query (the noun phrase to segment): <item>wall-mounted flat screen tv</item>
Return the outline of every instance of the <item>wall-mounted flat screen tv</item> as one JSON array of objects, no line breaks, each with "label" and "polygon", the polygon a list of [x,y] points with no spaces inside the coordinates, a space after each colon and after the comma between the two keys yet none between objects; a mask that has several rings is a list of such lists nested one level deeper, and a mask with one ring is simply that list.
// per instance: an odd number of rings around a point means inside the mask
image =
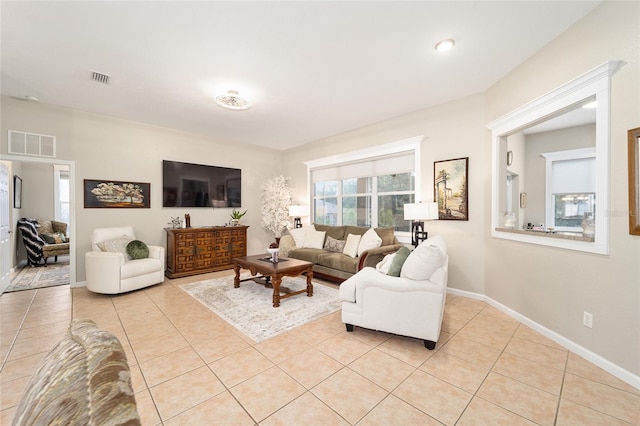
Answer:
[{"label": "wall-mounted flat screen tv", "polygon": [[241,169],[204,165],[163,160],[163,207],[241,207]]}]

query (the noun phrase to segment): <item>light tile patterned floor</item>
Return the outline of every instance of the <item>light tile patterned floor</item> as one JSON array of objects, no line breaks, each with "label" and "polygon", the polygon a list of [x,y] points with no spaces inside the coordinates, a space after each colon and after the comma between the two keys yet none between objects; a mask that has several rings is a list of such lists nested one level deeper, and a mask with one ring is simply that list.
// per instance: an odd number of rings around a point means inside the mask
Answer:
[{"label": "light tile patterned floor", "polygon": [[137,292],[115,296],[95,295],[82,288],[56,287],[4,294],[0,299],[0,425],[10,423],[26,383],[42,357],[64,334],[71,317],[90,318],[119,337],[125,349],[131,368],[138,407],[144,425],[205,425],[209,424],[260,425],[324,424],[332,425],[640,425],[640,392],[516,321],[484,303],[458,296],[448,295],[442,334],[435,351],[425,350],[422,341],[358,328],[347,334],[338,312],[257,345],[178,288],[179,284],[222,275],[228,272],[174,280]]}]

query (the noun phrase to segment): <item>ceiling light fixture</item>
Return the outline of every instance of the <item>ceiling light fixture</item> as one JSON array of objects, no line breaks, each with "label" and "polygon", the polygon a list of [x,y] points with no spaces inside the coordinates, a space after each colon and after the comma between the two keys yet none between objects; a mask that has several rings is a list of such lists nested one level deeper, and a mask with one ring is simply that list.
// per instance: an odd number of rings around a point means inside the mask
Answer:
[{"label": "ceiling light fixture", "polygon": [[455,44],[455,40],[451,39],[440,40],[435,46],[435,49],[439,52],[444,52],[449,50],[452,49]]},{"label": "ceiling light fixture", "polygon": [[246,110],[250,108],[253,104],[247,98],[241,97],[237,91],[232,90],[228,90],[225,94],[217,95],[214,99],[217,104],[222,107],[227,109],[236,110]]},{"label": "ceiling light fixture", "polygon": [[36,97],[26,95],[28,96],[9,96],[13,99],[26,102],[39,102],[39,99]]}]

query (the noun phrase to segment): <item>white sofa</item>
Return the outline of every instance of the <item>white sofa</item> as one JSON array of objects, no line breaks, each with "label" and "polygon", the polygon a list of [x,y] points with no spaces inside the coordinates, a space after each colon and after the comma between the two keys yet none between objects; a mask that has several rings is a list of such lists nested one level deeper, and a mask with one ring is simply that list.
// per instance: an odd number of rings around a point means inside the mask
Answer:
[{"label": "white sofa", "polygon": [[[87,289],[93,292],[107,294],[117,294],[135,290],[163,282],[165,266],[165,247],[149,245],[149,258],[130,260],[126,253],[126,241],[136,240],[134,229],[130,226],[123,227],[98,228],[94,230],[91,236],[91,243],[92,251],[85,253],[86,279]],[[117,242],[121,240],[122,244],[113,244],[109,246],[117,248],[106,251],[100,248],[101,243],[110,242]]]},{"label": "white sofa", "polygon": [[343,301],[342,306],[342,320],[346,325],[347,331],[353,331],[354,326],[422,339],[426,348],[430,350],[434,349],[440,333],[446,297],[448,274],[448,257],[444,240],[440,235],[423,241],[409,256],[402,267],[399,277],[388,275],[371,267],[366,267],[342,283],[339,290],[340,297]]}]

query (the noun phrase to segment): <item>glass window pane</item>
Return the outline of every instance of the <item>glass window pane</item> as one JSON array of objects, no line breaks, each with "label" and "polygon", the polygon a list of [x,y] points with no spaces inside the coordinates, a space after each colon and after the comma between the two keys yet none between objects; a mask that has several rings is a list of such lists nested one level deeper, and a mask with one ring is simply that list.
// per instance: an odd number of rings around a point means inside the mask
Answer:
[{"label": "glass window pane", "polygon": [[358,197],[342,197],[342,225],[350,225],[371,227],[371,218],[372,214],[371,209],[371,196],[362,196]]},{"label": "glass window pane", "polygon": [[337,225],[337,198],[325,198],[321,199],[314,199],[314,223],[330,225]]},{"label": "glass window pane", "polygon": [[392,227],[397,231],[401,231],[410,232],[411,222],[404,219],[404,204],[410,203],[414,203],[414,194],[400,194],[396,195],[383,195],[378,197],[378,227]]},{"label": "glass window pane", "polygon": [[555,227],[581,227],[583,218],[586,213],[591,213],[595,219],[595,193],[576,193],[572,194],[553,194],[555,203]]},{"label": "glass window pane", "polygon": [[389,192],[406,191],[410,191],[414,190],[415,186],[415,176],[412,172],[410,173],[406,173],[387,175],[377,177],[378,192]]},{"label": "glass window pane", "polygon": [[324,182],[316,182],[314,185],[314,196],[336,196],[338,193],[338,189],[339,181],[328,181]]},{"label": "glass window pane", "polygon": [[372,178],[366,177],[364,178],[356,178],[346,179],[342,181],[342,194],[348,195],[355,194],[366,194],[371,193],[372,189]]}]

